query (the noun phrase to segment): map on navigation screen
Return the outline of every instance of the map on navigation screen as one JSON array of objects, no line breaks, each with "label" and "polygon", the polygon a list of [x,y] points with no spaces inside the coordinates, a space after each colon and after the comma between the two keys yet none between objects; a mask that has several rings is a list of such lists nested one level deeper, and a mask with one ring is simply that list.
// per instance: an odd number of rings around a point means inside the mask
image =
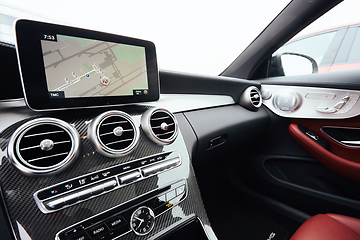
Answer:
[{"label": "map on navigation screen", "polygon": [[44,63],[48,89],[50,98],[68,98],[91,97],[114,96],[144,95],[148,94],[148,82],[146,64],[145,48],[143,47],[102,41],[62,35],[45,35],[41,42]]}]

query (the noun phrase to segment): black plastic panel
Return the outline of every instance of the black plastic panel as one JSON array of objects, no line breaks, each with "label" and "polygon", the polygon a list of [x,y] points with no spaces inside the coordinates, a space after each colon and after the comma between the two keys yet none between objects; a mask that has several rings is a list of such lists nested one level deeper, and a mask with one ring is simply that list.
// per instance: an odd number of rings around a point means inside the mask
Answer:
[{"label": "black plastic panel", "polygon": [[255,86],[261,90],[261,85],[257,82],[240,79],[225,77],[209,76],[190,74],[181,73],[166,71],[163,70],[159,72],[160,76],[160,92],[164,94],[202,94],[223,95],[227,95],[232,97],[236,103],[239,102],[240,96],[245,89],[250,86]]},{"label": "black plastic panel", "polygon": [[[225,155],[230,151],[231,152],[251,143],[256,139],[260,140],[260,136],[265,132],[268,126],[269,118],[265,110],[261,108],[256,112],[250,111],[238,105],[231,105],[233,106],[228,106],[211,109],[207,109],[184,113],[184,114],[192,126],[195,132],[199,142],[196,157],[194,164],[200,163],[204,161],[208,158],[213,158],[216,154]],[[226,135],[226,141],[222,144],[209,148],[210,141]]]},{"label": "black plastic panel", "polygon": [[331,171],[314,159],[290,156],[270,155],[262,155],[254,156],[248,155],[248,163],[251,171],[246,174],[246,181],[252,188],[257,190],[264,194],[310,215],[314,215],[323,212],[331,212],[354,217],[360,217],[360,199],[357,193],[360,191],[360,184],[339,175]]},{"label": "black plastic panel", "polygon": [[195,134],[193,128],[192,130],[191,126],[185,117],[183,113],[177,113],[179,114],[175,114],[175,115],[181,131],[183,134],[184,140],[189,154],[191,159],[195,158],[198,143],[197,140],[197,138]]},{"label": "black plastic panel", "polygon": [[155,239],[159,240],[185,240],[183,239],[192,240],[208,240],[208,238],[202,226],[200,221],[194,216],[187,219],[173,229],[167,233],[164,234],[158,238]]}]

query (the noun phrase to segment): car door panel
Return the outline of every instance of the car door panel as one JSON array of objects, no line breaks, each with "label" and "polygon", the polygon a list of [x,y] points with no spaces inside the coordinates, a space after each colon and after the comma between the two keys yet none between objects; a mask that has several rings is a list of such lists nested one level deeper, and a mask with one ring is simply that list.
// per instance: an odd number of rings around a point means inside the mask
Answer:
[{"label": "car door panel", "polygon": [[[290,134],[292,135],[294,139],[318,160],[331,169],[339,174],[357,181],[360,181],[360,161],[359,157],[360,149],[356,147],[352,147],[340,144],[323,132],[322,128],[330,126],[333,127],[345,127],[354,128],[359,127],[359,117],[339,122],[331,121],[293,121],[297,123],[290,124],[289,129]],[[321,146],[310,137],[299,130],[299,126],[300,124],[308,129],[315,134],[315,138],[319,136],[324,139],[329,143],[329,150]]]},{"label": "car door panel", "polygon": [[[299,108],[292,112],[284,112],[283,116],[278,115],[279,108],[274,111],[270,106],[274,101],[274,93],[269,99],[264,101],[270,117],[269,127],[266,133],[267,139],[263,139],[263,148],[255,154],[249,153],[247,162],[249,171],[242,176],[246,184],[254,190],[305,213],[312,215],[323,212],[334,212],[355,217],[360,217],[360,198],[358,194],[360,187],[359,179],[360,174],[359,153],[360,148],[356,146],[360,136],[343,129],[360,129],[359,106],[353,106],[354,115],[342,117],[324,113],[321,117],[312,115],[318,105],[313,103],[306,107],[299,116]],[[305,87],[309,92],[316,91],[316,87],[321,87],[324,93],[341,89],[358,94],[358,84],[355,79],[355,73],[359,73],[358,69],[353,71],[332,73],[324,73],[304,76],[282,77],[262,80],[262,91],[270,90],[267,85],[275,85],[286,92],[299,86]],[[307,101],[305,97],[306,93],[301,93],[302,104]],[[340,141],[350,142],[354,145],[352,147]],[[320,139],[321,143],[313,140],[313,136]],[[328,102],[332,104],[328,99],[323,101]],[[338,76],[342,76],[341,81]],[[335,103],[338,98],[334,98]],[[330,126],[333,130],[329,131]],[[339,96],[342,97],[342,91]]]}]

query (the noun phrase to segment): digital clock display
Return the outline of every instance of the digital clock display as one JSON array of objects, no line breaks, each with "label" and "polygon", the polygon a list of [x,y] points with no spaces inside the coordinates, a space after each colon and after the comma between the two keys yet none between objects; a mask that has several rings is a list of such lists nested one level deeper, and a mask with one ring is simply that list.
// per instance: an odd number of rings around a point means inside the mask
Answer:
[{"label": "digital clock display", "polygon": [[56,34],[42,33],[40,35],[40,40],[48,41],[52,41],[57,42],[57,36]]}]

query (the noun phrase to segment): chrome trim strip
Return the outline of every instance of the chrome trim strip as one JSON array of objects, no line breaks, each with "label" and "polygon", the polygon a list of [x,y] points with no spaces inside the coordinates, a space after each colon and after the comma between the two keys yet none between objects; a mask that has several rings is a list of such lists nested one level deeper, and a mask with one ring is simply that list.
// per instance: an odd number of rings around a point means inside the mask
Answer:
[{"label": "chrome trim strip", "polygon": [[[179,131],[177,121],[174,115],[169,111],[165,109],[161,108],[154,108],[146,111],[141,117],[141,126],[147,137],[157,144],[161,146],[163,145],[167,145],[175,141]],[[152,127],[150,121],[152,115],[159,112],[161,112],[167,114],[173,121],[175,125],[175,133],[170,137],[166,139],[161,139],[153,132]],[[167,132],[165,135],[171,132]]]},{"label": "chrome trim strip", "polygon": [[354,148],[360,148],[360,140],[359,143],[355,143],[358,144],[359,144],[359,146],[349,145],[351,141],[340,141],[334,138],[328,134],[323,130],[323,128],[327,128],[348,129],[360,130],[360,128],[352,127],[345,127],[329,126],[322,126],[320,129],[321,132],[329,138],[339,144],[347,147]]},{"label": "chrome trim strip", "polygon": [[360,140],[356,141],[341,141],[341,143],[348,144],[360,145]]},{"label": "chrome trim strip", "polygon": [[[140,135],[139,129],[140,128],[136,127],[134,119],[130,115],[126,113],[121,111],[114,110],[105,112],[94,118],[91,122],[88,127],[87,134],[90,142],[96,151],[105,156],[114,158],[124,156],[128,154],[136,148]],[[114,117],[115,116],[125,118],[132,126],[134,133],[134,139],[128,139],[120,140],[116,142],[105,144],[101,141],[100,136],[99,129],[104,120],[110,117]],[[107,146],[109,145],[117,143],[121,141],[131,141],[132,141],[129,146],[124,149],[118,150],[113,149]],[[117,121],[113,124],[118,123]],[[106,124],[109,125],[111,124]]]}]

